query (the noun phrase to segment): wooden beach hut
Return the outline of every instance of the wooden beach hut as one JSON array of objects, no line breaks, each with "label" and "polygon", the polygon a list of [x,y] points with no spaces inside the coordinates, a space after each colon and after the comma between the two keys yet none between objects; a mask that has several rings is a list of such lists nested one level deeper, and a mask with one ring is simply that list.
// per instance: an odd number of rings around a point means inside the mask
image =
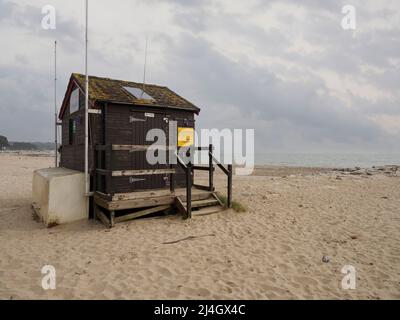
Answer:
[{"label": "wooden beach hut", "polygon": [[[213,153],[212,145],[205,147],[193,147],[193,137],[195,126],[195,116],[199,115],[200,109],[168,88],[161,86],[90,76],[89,81],[89,165],[91,192],[91,217],[100,219],[103,223],[111,227],[117,222],[155,213],[175,209],[188,219],[195,213],[202,214],[220,210],[224,207],[214,188],[213,179],[215,164],[227,175],[227,205],[230,206],[232,195],[232,165],[224,166],[218,162]],[[71,75],[59,114],[62,128],[62,143],[60,147],[60,166],[80,171],[84,171],[85,76],[75,73]],[[150,164],[146,158],[146,152],[154,142],[145,140],[147,133],[153,129],[162,129],[166,134],[167,139],[162,149],[168,154],[166,163]],[[188,152],[208,152],[209,162],[207,166],[195,166],[190,161],[185,163],[176,153],[182,145],[192,145]],[[208,170],[209,182],[207,186],[196,185],[193,180],[193,170]],[[176,125],[176,132],[170,134],[172,120]],[[170,161],[172,153],[176,158],[176,162]]]}]

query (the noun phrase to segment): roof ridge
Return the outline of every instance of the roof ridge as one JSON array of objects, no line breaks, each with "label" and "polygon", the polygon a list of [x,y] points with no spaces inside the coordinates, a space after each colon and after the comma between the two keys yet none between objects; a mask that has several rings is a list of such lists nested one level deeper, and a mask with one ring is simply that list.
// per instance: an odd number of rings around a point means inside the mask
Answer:
[{"label": "roof ridge", "polygon": [[[100,79],[104,80],[108,80],[122,82],[133,83],[139,85],[143,85],[143,83],[139,82],[132,81],[128,80],[117,79],[113,78],[96,76],[92,75],[89,75],[89,79],[92,78]],[[145,83],[145,86],[152,86],[162,88],[166,88],[170,90],[167,86],[165,86],[149,83]],[[85,75],[80,73],[72,73],[72,75],[77,76],[85,77]]]}]

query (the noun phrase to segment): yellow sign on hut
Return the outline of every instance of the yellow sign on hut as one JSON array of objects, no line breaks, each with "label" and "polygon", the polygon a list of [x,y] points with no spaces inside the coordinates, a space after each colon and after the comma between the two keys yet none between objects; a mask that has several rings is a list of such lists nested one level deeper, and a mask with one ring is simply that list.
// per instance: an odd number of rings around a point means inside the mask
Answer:
[{"label": "yellow sign on hut", "polygon": [[186,147],[194,145],[194,128],[186,127],[178,127],[178,147]]}]

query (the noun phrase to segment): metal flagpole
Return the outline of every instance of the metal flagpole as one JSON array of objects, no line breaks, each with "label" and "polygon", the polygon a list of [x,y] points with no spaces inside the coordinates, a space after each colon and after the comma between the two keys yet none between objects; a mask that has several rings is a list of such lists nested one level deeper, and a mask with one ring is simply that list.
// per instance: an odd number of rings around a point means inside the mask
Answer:
[{"label": "metal flagpole", "polygon": [[88,125],[89,123],[88,118],[89,88],[88,65],[88,0],[86,0],[85,3],[86,18],[85,37],[85,192],[89,201],[90,189],[89,173],[88,156],[88,134],[89,130]]},{"label": "metal flagpole", "polygon": [[144,63],[143,78],[142,95],[142,97],[145,91],[145,87],[146,73],[147,57],[148,38],[147,34],[146,36],[145,50],[144,59]]},{"label": "metal flagpole", "polygon": [[55,167],[58,167],[58,143],[57,124],[57,41],[55,41],[54,44],[54,68],[55,66],[54,73],[54,114],[55,136]]}]

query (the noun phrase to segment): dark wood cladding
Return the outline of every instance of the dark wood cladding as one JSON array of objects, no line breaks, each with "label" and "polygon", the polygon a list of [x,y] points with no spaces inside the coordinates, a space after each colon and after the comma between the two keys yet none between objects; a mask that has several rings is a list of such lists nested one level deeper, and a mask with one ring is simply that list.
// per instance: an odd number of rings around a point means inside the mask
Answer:
[{"label": "dark wood cladding", "polygon": [[[62,138],[61,153],[60,166],[80,171],[84,171],[84,161],[85,139],[85,129],[84,96],[81,92],[79,98],[79,110],[71,115],[68,107],[66,110],[62,119]],[[95,145],[103,143],[102,137],[103,139],[104,124],[103,119],[97,115],[90,115],[89,118],[90,123],[89,142],[89,168],[94,168],[94,163],[93,158]],[[72,143],[70,140],[70,121],[75,121],[76,126],[76,130]],[[73,87],[74,90],[77,87]]]},{"label": "dark wood cladding", "polygon": [[[92,108],[100,109],[102,114],[89,114],[90,131],[89,136],[89,168],[93,177],[96,162],[99,168],[107,170],[142,170],[165,169],[171,168],[168,164],[149,164],[146,159],[146,151],[111,150],[110,147],[100,155],[95,151],[96,145],[108,146],[115,145],[150,145],[155,142],[146,140],[147,133],[152,129],[162,129],[166,134],[168,146],[168,130],[170,120],[176,120],[178,127],[194,127],[194,113],[191,111],[168,108],[137,105],[129,105],[104,102],[97,102]],[[61,166],[84,172],[84,109],[82,101],[83,96],[81,92],[80,99],[80,110],[72,114],[69,113],[69,107],[65,110],[62,120]],[[163,173],[150,175],[111,177],[100,177],[96,184],[100,192],[115,193],[123,193],[153,189],[169,189],[171,175]],[[185,186],[185,174],[177,165],[173,166],[179,173],[175,174],[175,185],[180,188]],[[74,121],[76,128],[73,140],[70,144],[70,121]]]}]

